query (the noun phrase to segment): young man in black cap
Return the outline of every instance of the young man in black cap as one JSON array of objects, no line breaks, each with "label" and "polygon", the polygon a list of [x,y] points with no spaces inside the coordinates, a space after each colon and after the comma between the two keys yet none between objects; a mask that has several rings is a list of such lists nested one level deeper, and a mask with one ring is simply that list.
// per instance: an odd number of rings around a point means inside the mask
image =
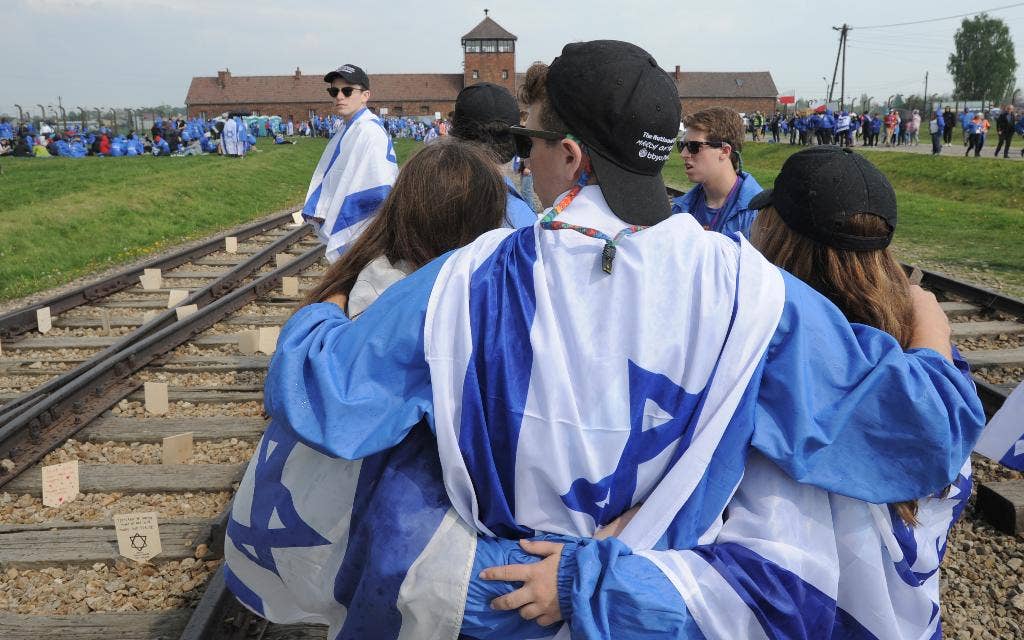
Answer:
[{"label": "young man in black cap", "polygon": [[345,248],[358,234],[386,197],[397,175],[398,167],[390,136],[380,119],[367,109],[370,93],[370,80],[362,69],[354,65],[346,64],[326,74],[327,93],[333,98],[336,112],[344,120],[327,146],[314,172],[302,212],[303,217],[313,223],[320,238],[326,246],[326,258],[333,263]]},{"label": "young man in black cap", "polygon": [[515,144],[509,127],[519,124],[519,110],[515,98],[504,88],[491,83],[478,83],[465,88],[459,94],[456,101],[450,134],[456,138],[482,145],[488,149],[495,158],[504,176],[508,191],[506,215],[507,224],[515,228],[533,225],[537,220],[537,216],[525,199],[518,191],[510,178],[512,160],[515,155]]},{"label": "young man in black cap", "polygon": [[[621,637],[608,629],[648,630],[676,637],[698,630],[679,593],[677,551],[702,545],[715,531],[752,447],[799,481],[875,503],[912,499],[942,489],[955,477],[985,421],[972,387],[939,351],[948,348],[949,325],[933,296],[918,303],[914,350],[907,354],[884,332],[852,326],[827,300],[772,265],[741,239],[706,232],[691,216],[671,215],[661,173],[679,127],[677,86],[648,53],[626,42],[598,41],[568,44],[550,67],[535,65],[527,74],[522,95],[530,110],[526,128],[515,128],[519,156],[532,159],[538,196],[552,207],[537,225],[516,230],[494,230],[398,282],[352,323],[334,303],[304,306],[285,326],[266,382],[267,412],[302,443],[328,455],[357,460],[392,448],[424,419],[435,436],[447,494],[455,513],[479,533],[461,631],[478,638],[520,616],[546,625],[564,617],[579,637]],[[564,544],[548,540],[522,544],[541,561],[479,572],[507,562],[518,539],[551,532],[582,539],[642,502],[633,520],[617,538]],[[535,628],[515,630],[502,637],[539,637]],[[657,614],[668,607],[676,614],[664,624]]]}]

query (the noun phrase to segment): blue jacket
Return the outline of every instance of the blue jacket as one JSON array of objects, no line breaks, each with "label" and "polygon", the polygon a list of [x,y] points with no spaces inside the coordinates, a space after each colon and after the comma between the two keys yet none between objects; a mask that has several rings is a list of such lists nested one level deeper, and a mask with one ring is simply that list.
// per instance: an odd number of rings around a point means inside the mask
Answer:
[{"label": "blue jacket", "polygon": [[[741,172],[742,181],[738,195],[728,211],[721,212],[713,230],[728,235],[739,232],[748,238],[750,228],[758,212],[756,209],[749,209],[749,202],[764,189],[757,182],[748,172]],[[700,212],[694,212],[693,207],[697,197],[703,190],[703,185],[698,185],[684,195],[674,198],[672,202],[672,213],[689,213],[694,216],[701,225],[708,228],[712,221]]]},{"label": "blue jacket", "polygon": [[508,225],[513,228],[519,228],[533,225],[538,219],[530,204],[526,202],[525,198],[519,193],[510,179],[506,177],[505,180],[508,193],[507,197],[506,216]]}]

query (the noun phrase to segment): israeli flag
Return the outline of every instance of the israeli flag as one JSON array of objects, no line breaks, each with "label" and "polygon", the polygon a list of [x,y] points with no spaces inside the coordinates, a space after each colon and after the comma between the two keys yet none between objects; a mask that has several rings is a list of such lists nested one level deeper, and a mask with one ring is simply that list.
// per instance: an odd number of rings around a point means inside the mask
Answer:
[{"label": "israeli flag", "polygon": [[[595,240],[580,233],[521,230],[510,237],[505,229],[491,232],[456,254],[443,265],[432,291],[425,322],[424,342],[433,393],[434,422],[447,491],[458,514],[483,534],[506,538],[530,537],[536,531],[586,537],[636,503],[645,502],[622,539],[633,548],[649,548],[656,543],[696,489],[777,326],[785,296],[782,275],[741,238],[709,238],[690,216],[673,216],[652,229],[625,238],[617,249],[612,277],[604,274],[598,261],[581,257],[594,253]],[[575,223],[599,229],[619,227],[597,187],[585,187],[562,216]],[[672,277],[673,296],[664,296],[665,277]],[[574,372],[586,372],[586,379],[574,381]]]},{"label": "israeli flag", "polygon": [[714,542],[686,551],[639,551],[663,572],[676,589],[706,639],[839,638],[874,640],[920,640],[941,637],[939,568],[946,549],[947,534],[964,509],[971,494],[970,463],[966,463],[948,492],[919,501],[916,526],[908,526],[891,506],[871,504],[797,483],[759,453],[749,456],[744,477],[728,507],[728,516]]},{"label": "israeli flag", "polygon": [[389,135],[380,119],[365,108],[355,114],[349,123],[341,125],[328,144],[313,174],[302,212],[303,217],[313,222],[321,240],[326,246],[326,257],[331,262],[336,261],[346,246],[354,240],[366,225],[369,218],[379,207],[390,191],[398,172],[397,158]]},{"label": "israeli flag", "polygon": [[1024,382],[1012,391],[1000,409],[986,426],[974,450],[1012,469],[1024,472]]}]

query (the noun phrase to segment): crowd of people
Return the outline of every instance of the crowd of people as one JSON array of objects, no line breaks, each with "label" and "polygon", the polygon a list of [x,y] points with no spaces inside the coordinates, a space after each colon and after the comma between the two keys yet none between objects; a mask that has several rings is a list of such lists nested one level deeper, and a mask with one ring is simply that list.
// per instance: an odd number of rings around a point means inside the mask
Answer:
[{"label": "crowd of people", "polygon": [[[911,283],[888,248],[897,226],[896,192],[876,166],[830,137],[789,157],[769,190],[742,169],[745,124],[737,112],[718,106],[687,115],[682,140],[677,87],[647,52],[626,42],[569,43],[551,64],[536,63],[527,71],[517,101],[502,87],[474,85],[460,92],[447,134],[420,148],[399,171],[387,126],[369,110],[370,76],[349,63],[324,76],[342,121],[313,175],[302,212],[326,245],[330,268],[284,327],[268,372],[264,398],[269,424],[234,500],[225,543],[225,583],[243,604],[272,621],[327,623],[330,637],[604,638],[889,637],[940,637],[939,572],[947,534],[971,496],[970,452],[988,426],[966,363],[951,345],[949,321],[934,297]],[[669,205],[660,171],[676,149],[695,188]],[[526,161],[544,212],[532,214],[506,174],[514,156]]]},{"label": "crowd of people", "polygon": [[[1005,105],[1000,109],[972,110],[965,107],[962,112],[956,113],[948,106],[930,113],[926,122],[919,110],[891,109],[883,114],[876,111],[857,113],[853,111],[835,111],[826,107],[787,114],[777,112],[769,116],[760,112],[744,114],[744,127],[755,142],[770,137],[772,143],[780,143],[786,135],[790,144],[803,146],[824,144],[897,147],[919,145],[922,138],[931,139],[933,155],[941,154],[942,148],[952,146],[954,130],[960,128],[965,155],[980,156],[992,126],[996,129],[1000,141],[993,155],[1007,157],[1015,134],[1024,135],[1024,118],[1018,117],[1014,105]],[[1019,153],[1024,157],[1024,145]]]}]

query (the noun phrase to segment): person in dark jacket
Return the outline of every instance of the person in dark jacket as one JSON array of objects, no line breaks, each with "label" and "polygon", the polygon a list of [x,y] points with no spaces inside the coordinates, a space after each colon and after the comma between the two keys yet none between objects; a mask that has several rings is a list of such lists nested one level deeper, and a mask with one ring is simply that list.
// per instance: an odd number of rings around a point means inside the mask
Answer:
[{"label": "person in dark jacket", "polygon": [[1004,158],[1007,158],[1010,147],[1015,131],[1015,127],[1017,119],[1013,105],[1006,105],[997,119],[996,126],[998,141],[994,154],[997,158],[1002,148]]},{"label": "person in dark jacket", "polygon": [[929,132],[931,136],[932,146],[932,155],[940,155],[943,144],[943,138],[945,130],[945,122],[942,114],[937,111],[933,111],[929,123]]},{"label": "person in dark jacket", "polygon": [[948,105],[943,112],[942,117],[944,124],[943,141],[946,146],[951,146],[953,131],[956,127],[956,117]]}]

